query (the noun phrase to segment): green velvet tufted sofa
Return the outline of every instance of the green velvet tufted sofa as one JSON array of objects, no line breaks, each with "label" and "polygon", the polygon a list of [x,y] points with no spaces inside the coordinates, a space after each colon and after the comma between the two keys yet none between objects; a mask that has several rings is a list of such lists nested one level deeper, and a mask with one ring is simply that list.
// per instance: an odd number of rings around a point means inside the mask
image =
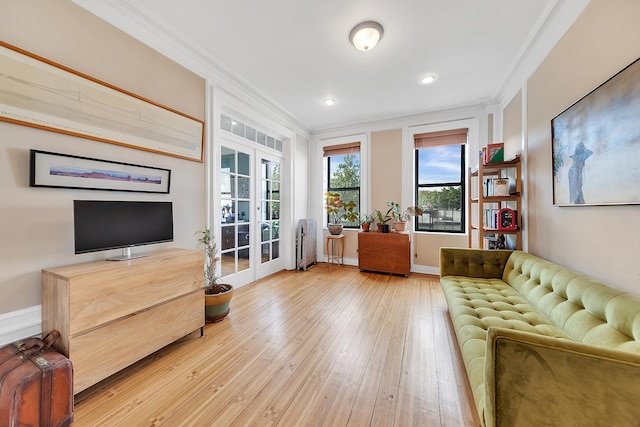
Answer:
[{"label": "green velvet tufted sofa", "polygon": [[522,251],[440,248],[441,282],[480,420],[487,427],[552,426],[640,426],[640,297],[626,293],[606,284]]}]

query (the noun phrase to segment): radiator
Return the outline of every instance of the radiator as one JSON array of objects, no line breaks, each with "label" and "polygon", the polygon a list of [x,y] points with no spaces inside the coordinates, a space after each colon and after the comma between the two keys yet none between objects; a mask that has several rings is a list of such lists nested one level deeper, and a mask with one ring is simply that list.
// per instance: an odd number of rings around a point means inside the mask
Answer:
[{"label": "radiator", "polygon": [[317,233],[316,224],[316,220],[311,218],[312,219],[303,219],[299,220],[297,229],[296,250],[297,268],[300,270],[306,270],[310,265],[315,264],[317,260],[316,253],[316,239]]}]

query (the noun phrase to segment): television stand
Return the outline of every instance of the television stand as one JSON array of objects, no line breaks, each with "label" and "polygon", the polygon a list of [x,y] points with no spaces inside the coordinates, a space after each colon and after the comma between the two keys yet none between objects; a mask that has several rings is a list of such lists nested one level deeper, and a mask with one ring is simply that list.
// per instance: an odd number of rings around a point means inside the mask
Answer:
[{"label": "television stand", "polygon": [[122,255],[106,258],[107,261],[122,261],[146,257],[150,255],[147,253],[132,253],[131,248],[131,247],[126,247],[128,248],[122,248]]},{"label": "television stand", "polygon": [[193,333],[200,337],[205,321],[204,307],[203,272],[204,255],[202,250],[168,249],[153,252],[147,257],[124,263],[101,261],[44,269],[42,273],[42,330],[47,332],[56,329],[62,334],[53,346],[72,361],[74,372],[74,395],[169,344]]}]

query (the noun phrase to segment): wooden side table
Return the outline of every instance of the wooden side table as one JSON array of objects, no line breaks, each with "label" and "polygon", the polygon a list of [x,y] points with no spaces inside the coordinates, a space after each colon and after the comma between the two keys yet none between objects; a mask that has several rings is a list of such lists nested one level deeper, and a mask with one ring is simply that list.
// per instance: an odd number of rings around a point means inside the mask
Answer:
[{"label": "wooden side table", "polygon": [[339,264],[344,264],[344,234],[336,235],[330,235],[332,234],[326,236],[326,243],[325,248],[328,258],[328,262],[333,263],[334,261]]}]

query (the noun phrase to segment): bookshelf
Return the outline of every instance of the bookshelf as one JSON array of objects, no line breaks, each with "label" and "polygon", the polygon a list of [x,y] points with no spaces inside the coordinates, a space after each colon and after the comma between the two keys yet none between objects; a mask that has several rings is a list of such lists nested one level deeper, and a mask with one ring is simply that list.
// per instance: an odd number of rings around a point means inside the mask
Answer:
[{"label": "bookshelf", "polygon": [[495,249],[499,248],[522,249],[522,210],[521,193],[522,189],[521,166],[521,160],[519,155],[511,160],[500,162],[484,164],[481,151],[478,158],[478,166],[468,171],[469,195],[468,247],[473,248],[480,248]]}]

